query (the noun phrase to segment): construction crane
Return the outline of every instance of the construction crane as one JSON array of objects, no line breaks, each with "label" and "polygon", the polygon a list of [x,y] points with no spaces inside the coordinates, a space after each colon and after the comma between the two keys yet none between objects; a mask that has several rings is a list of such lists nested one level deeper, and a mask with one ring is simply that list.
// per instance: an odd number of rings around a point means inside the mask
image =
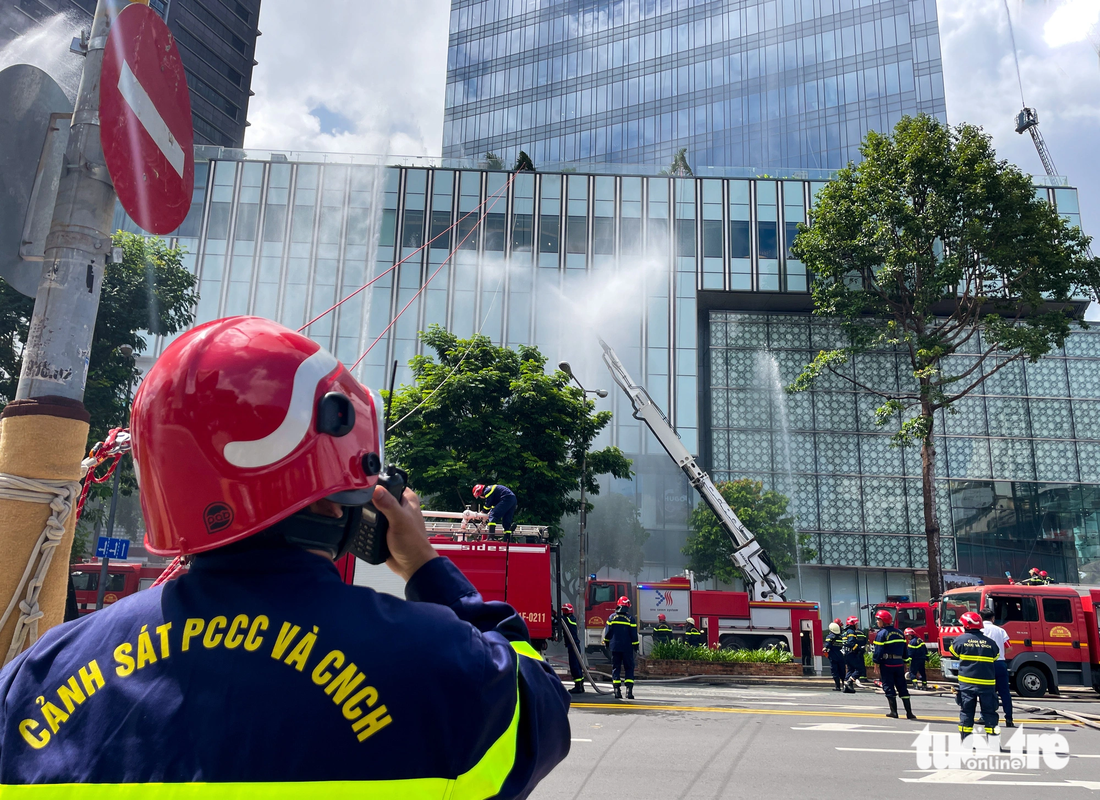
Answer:
[{"label": "construction crane", "polygon": [[1055,165],[1038,126],[1039,122],[1036,109],[1027,106],[1023,91],[1021,74],[1011,17],[1008,5],[1008,0],[1004,0],[1004,5],[1020,92],[1022,108],[1015,118],[1015,129],[1018,134],[1029,132],[1047,175],[1052,176],[1058,175]]},{"label": "construction crane", "polygon": [[600,338],[604,353],[603,358],[613,378],[630,400],[634,409],[633,417],[644,422],[653,433],[669,455],[685,473],[691,485],[714,513],[734,545],[732,559],[744,577],[748,592],[754,600],[783,600],[787,589],[774,564],[753,533],[746,528],[722,496],[706,472],[701,469],[694,458],[683,444],[668,419],[652,399],[645,388],[634,382],[612,348]]}]

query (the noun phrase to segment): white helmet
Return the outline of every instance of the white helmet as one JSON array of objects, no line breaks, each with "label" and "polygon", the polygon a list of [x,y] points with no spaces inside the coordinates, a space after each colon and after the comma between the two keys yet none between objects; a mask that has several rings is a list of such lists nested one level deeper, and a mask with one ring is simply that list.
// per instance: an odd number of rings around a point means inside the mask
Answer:
[{"label": "white helmet", "polygon": [[695,625],[696,623],[695,619],[692,617],[687,617],[686,622],[692,625]]},{"label": "white helmet", "polygon": [[834,622],[829,625],[829,631],[834,634],[841,634],[841,628],[839,624]]}]

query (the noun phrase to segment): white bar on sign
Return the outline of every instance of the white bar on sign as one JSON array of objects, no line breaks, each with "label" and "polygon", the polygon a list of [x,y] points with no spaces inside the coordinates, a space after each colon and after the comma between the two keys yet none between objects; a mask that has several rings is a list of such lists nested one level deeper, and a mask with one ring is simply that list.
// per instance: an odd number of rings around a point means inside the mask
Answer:
[{"label": "white bar on sign", "polygon": [[156,144],[175,171],[182,179],[186,162],[186,156],[182,148],[173,135],[153,102],[132,71],[127,63],[123,61],[118,82],[118,86],[123,98],[133,111],[138,120]]}]

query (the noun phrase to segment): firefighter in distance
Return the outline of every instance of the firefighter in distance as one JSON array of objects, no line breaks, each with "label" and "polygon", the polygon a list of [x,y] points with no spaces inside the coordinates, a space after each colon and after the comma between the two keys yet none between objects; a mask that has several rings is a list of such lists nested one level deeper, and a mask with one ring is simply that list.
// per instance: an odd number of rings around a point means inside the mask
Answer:
[{"label": "firefighter in distance", "polygon": [[915,684],[919,675],[922,690],[928,690],[926,669],[927,655],[927,645],[917,634],[913,628],[905,628],[904,635],[907,643],[906,656],[906,661],[909,665],[908,672],[908,678]]},{"label": "firefighter in distance", "polygon": [[652,630],[654,644],[668,643],[672,641],[672,629],[667,623],[665,614],[659,614],[657,623]]},{"label": "firefighter in distance", "polygon": [[516,496],[511,489],[503,485],[497,484],[487,486],[483,484],[476,484],[473,489],[473,495],[484,506],[489,507],[487,528],[489,537],[496,535],[498,524],[505,533],[513,531],[513,521],[518,504]]},{"label": "firefighter in distance", "polygon": [[704,634],[696,625],[696,620],[692,617],[687,617],[684,635],[684,641],[686,645],[693,647],[702,646],[706,645],[706,639]]},{"label": "firefighter in distance", "polygon": [[876,612],[875,619],[878,630],[875,637],[872,658],[873,662],[878,665],[882,686],[891,711],[885,716],[898,719],[897,698],[902,700],[906,713],[906,718],[910,720],[917,719],[912,709],[906,681],[906,669],[905,664],[907,645],[905,637],[893,624],[893,618],[889,611],[883,609]]},{"label": "firefighter in distance", "polygon": [[[174,341],[148,372],[134,400],[131,431],[149,552],[193,558],[187,574],[51,630],[0,672],[0,784],[34,784],[51,796],[197,796],[213,793],[325,800],[340,780],[364,795],[410,798],[524,797],[569,751],[568,697],[557,677],[532,646],[522,617],[503,602],[485,602],[463,575],[430,546],[416,494],[406,489],[398,499],[379,484],[382,399],[362,386],[337,359],[309,339],[267,319],[237,316],[200,325]],[[389,568],[407,581],[407,601],[342,582],[333,560],[359,548],[360,525],[366,502],[388,520]]]},{"label": "firefighter in distance", "polygon": [[[621,684],[625,682],[627,699],[634,699],[633,693],[635,661],[634,655],[639,645],[638,629],[637,624],[630,612],[631,603],[628,597],[622,596],[618,599],[616,611],[609,616],[603,638],[603,643],[609,650],[612,656],[612,681],[616,698],[622,699]],[[620,681],[621,674],[625,669],[625,680]]]},{"label": "firefighter in distance", "polygon": [[[567,644],[570,674],[574,685],[570,690],[571,694],[584,694],[584,678],[582,666],[576,652]],[[578,634],[578,626],[574,616],[574,607],[567,603],[562,605],[561,614],[561,619],[578,650],[582,646]]]},{"label": "firefighter in distance", "polygon": [[859,680],[865,668],[864,653],[866,652],[868,640],[865,632],[859,628],[859,618],[855,616],[849,616],[846,621],[846,627],[844,632],[845,662],[846,671],[844,693],[854,693],[857,688],[864,688]]},{"label": "firefighter in distance", "polygon": [[999,735],[997,704],[995,663],[999,653],[998,645],[982,632],[983,624],[981,616],[977,612],[967,611],[959,617],[965,632],[951,643],[949,652],[959,660],[957,700],[960,707],[959,731],[964,738],[974,732],[975,711],[980,707],[982,722],[988,734]]},{"label": "firefighter in distance", "polygon": [[829,632],[825,638],[823,653],[828,657],[831,675],[835,685],[834,691],[842,691],[842,680],[844,676],[844,641],[840,624],[835,621],[829,625]]}]

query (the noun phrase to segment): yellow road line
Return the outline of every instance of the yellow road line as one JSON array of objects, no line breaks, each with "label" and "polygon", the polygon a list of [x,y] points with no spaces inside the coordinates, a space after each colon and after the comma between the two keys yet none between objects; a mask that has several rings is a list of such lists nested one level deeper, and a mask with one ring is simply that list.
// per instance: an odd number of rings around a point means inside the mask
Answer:
[{"label": "yellow road line", "polygon": [[[578,703],[571,707],[576,710],[582,710],[586,708],[616,709],[623,710],[655,710],[690,711],[712,713],[747,714],[795,716],[847,717],[852,718],[885,719],[884,713],[864,713],[858,712],[763,709],[743,708],[705,707],[668,705]],[[1024,723],[1081,725],[1068,719],[1044,718],[1046,719],[1015,719],[1017,726]],[[919,721],[936,721],[958,723],[958,716],[947,717],[921,715]]]}]

